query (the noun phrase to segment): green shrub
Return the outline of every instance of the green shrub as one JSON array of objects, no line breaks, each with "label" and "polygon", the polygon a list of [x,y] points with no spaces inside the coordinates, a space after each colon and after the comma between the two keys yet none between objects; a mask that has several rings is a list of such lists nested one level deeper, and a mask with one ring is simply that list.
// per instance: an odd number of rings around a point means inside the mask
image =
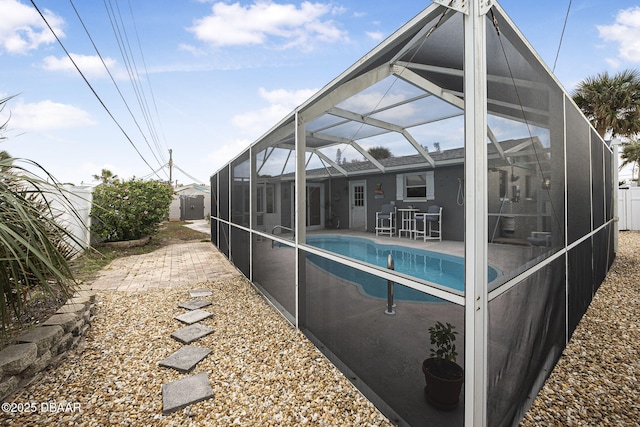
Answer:
[{"label": "green shrub", "polygon": [[119,181],[100,185],[95,188],[93,194],[93,204],[91,212],[92,221],[91,230],[95,236],[105,241],[120,241],[137,239],[156,233],[158,224],[167,219],[173,194],[173,190],[169,185],[154,181],[143,181],[135,178],[128,181]]}]

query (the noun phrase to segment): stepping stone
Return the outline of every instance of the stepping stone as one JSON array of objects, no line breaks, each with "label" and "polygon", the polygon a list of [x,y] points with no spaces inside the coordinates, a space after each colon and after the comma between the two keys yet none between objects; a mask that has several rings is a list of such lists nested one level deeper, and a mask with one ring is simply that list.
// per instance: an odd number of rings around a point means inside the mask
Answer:
[{"label": "stepping stone", "polygon": [[190,310],[194,310],[198,309],[203,308],[212,304],[213,303],[203,300],[195,300],[193,301],[185,302],[181,303],[178,305],[180,308],[184,308]]},{"label": "stepping stone", "polygon": [[163,415],[167,415],[184,408],[189,405],[214,397],[213,389],[209,383],[207,373],[202,373],[197,375],[185,378],[169,383],[162,385]]},{"label": "stepping stone", "polygon": [[213,315],[213,314],[207,311],[198,309],[183,314],[173,318],[187,324],[192,324],[205,319]]},{"label": "stepping stone", "polygon": [[194,324],[179,330],[171,334],[171,337],[185,344],[189,344],[192,342],[210,334],[214,332],[213,329],[207,327],[199,324]]},{"label": "stepping stone", "polygon": [[175,369],[183,373],[189,373],[196,365],[198,363],[210,354],[213,350],[187,345],[181,348],[170,356],[159,362],[159,366],[162,366]]},{"label": "stepping stone", "polygon": [[212,295],[212,292],[206,289],[195,289],[189,291],[190,297],[193,298],[203,297]]}]

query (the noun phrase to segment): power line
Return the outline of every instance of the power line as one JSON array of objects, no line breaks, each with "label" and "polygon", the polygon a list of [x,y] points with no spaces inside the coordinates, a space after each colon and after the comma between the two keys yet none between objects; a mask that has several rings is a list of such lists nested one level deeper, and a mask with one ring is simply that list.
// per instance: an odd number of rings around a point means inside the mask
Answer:
[{"label": "power line", "polygon": [[147,161],[135,145],[129,136],[116,119],[92,86],[77,64],[63,44],[45,17],[36,4],[34,0],[30,0],[32,4],[50,30],[65,53],[81,76],[94,95],[108,114],[141,158],[150,169],[153,170],[153,168]]},{"label": "power line", "polygon": [[196,178],[195,178],[187,173],[182,169],[174,163],[173,162],[173,167],[174,167],[181,172],[190,179],[194,181],[194,183],[205,183],[205,181],[202,181]]},{"label": "power line", "polygon": [[572,0],[570,0],[569,3],[565,17],[565,18],[558,47],[552,70],[554,72],[556,71],[555,70],[559,55],[562,44],[565,31],[567,24],[570,11],[572,3]]},{"label": "power line", "polygon": [[[159,164],[164,162],[163,152],[159,148],[157,141],[157,137],[154,126],[150,118],[144,92],[138,83],[140,76],[138,72],[133,53],[132,53],[125,26],[117,3],[116,1],[117,15],[112,6],[111,0],[109,0],[109,7],[105,0],[104,4],[111,23],[112,28],[125,66],[135,95],[150,134],[151,139],[153,140],[158,153],[163,160],[161,163],[158,159]],[[151,147],[148,140],[145,138],[147,145],[157,159],[155,152]]]},{"label": "power line", "polygon": [[[117,91],[126,108],[133,120],[136,126],[140,132],[143,138],[146,142],[146,137],[130,107],[125,98],[122,92],[113,75],[106,64],[103,57],[94,41],[83,20],[73,2],[73,0],[70,0],[70,3],[74,11],[93,47],[96,53],[100,59],[102,63]],[[160,164],[162,163],[156,157],[156,161]],[[136,150],[140,154],[138,150]]]},{"label": "power line", "polygon": [[[162,134],[162,141],[166,142],[166,137],[164,136],[164,132],[161,119],[160,119],[153,89],[151,82],[150,75],[148,71],[144,53],[142,47],[136,23],[135,16],[132,9],[130,0],[128,0],[129,7],[138,46],[144,69],[147,82],[151,96],[151,98],[160,127],[160,130]],[[162,153],[163,152],[166,151],[166,144],[164,151],[158,146],[158,151]]]}]

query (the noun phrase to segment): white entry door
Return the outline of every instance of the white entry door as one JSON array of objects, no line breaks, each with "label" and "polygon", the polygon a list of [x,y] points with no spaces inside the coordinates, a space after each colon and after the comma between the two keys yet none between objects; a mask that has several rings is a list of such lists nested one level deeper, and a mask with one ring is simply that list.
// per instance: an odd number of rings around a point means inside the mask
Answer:
[{"label": "white entry door", "polygon": [[350,229],[361,230],[366,230],[367,225],[366,220],[366,181],[353,181],[349,183],[350,221]]}]

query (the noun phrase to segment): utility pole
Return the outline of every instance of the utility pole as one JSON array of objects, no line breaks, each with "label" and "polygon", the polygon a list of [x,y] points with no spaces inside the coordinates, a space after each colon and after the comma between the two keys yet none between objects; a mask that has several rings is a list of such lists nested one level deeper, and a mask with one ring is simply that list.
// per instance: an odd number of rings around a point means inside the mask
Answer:
[{"label": "utility pole", "polygon": [[169,164],[168,162],[169,168],[169,183],[172,187],[173,186],[172,175],[172,169],[173,165],[172,156],[172,149],[169,149]]}]

